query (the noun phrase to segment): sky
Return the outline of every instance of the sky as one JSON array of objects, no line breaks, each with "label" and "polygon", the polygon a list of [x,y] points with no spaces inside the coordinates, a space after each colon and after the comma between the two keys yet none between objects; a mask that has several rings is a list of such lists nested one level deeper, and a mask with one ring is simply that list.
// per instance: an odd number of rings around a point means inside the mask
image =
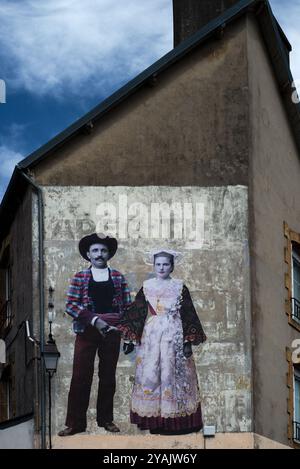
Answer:
[{"label": "sky", "polygon": [[[0,0],[0,80],[4,80],[6,87],[6,103],[0,103],[0,202],[3,196],[15,165],[86,113],[173,48],[172,0]],[[291,55],[291,67],[295,82],[300,89],[300,0],[270,0],[272,8],[294,49]]]}]

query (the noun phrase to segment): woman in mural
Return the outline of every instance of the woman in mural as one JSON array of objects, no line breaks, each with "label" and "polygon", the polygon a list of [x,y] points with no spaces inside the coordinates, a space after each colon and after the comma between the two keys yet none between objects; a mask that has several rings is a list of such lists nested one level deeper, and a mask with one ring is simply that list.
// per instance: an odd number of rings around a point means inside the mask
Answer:
[{"label": "woman in mural", "polygon": [[188,289],[181,280],[171,278],[171,274],[174,268],[174,263],[179,259],[180,254],[174,251],[166,249],[159,249],[151,252],[150,256],[155,273],[155,278],[144,281],[143,286],[137,294],[135,301],[125,314],[120,326],[124,340],[124,354],[130,353],[136,344],[137,351],[135,381],[132,394],[130,418],[132,423],[136,424],[141,430],[148,430],[152,433],[165,434],[180,434],[198,431],[202,428],[202,419],[199,390],[195,365],[192,353],[192,345],[198,345],[207,340],[196,312]]}]

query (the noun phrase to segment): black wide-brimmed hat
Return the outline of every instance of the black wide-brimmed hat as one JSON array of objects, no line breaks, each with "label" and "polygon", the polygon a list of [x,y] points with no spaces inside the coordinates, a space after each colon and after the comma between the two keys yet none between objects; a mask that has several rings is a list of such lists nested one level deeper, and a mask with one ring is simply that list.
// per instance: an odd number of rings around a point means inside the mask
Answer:
[{"label": "black wide-brimmed hat", "polygon": [[90,260],[87,256],[87,252],[88,252],[91,245],[94,244],[101,244],[106,245],[108,249],[110,254],[110,259],[114,256],[116,252],[118,247],[118,243],[116,239],[112,237],[101,234],[93,233],[82,238],[79,242],[79,251],[82,257],[88,261]]}]

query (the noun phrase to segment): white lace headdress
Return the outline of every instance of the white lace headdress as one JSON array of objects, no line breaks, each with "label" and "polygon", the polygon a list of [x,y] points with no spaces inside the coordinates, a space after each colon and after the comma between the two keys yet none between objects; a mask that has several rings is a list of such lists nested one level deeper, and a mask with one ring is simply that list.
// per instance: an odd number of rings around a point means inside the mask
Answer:
[{"label": "white lace headdress", "polygon": [[173,256],[174,261],[174,263],[179,264],[180,264],[183,258],[183,254],[180,252],[171,249],[160,247],[151,250],[147,252],[146,253],[145,263],[149,265],[153,265],[154,263],[154,257],[159,254],[161,253],[165,253],[169,255]]}]

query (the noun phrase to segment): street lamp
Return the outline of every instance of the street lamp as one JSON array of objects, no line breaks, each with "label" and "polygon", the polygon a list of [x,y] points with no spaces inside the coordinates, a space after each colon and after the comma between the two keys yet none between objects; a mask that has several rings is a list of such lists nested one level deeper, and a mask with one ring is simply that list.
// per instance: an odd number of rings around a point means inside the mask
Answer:
[{"label": "street lamp", "polygon": [[49,337],[47,342],[44,346],[44,350],[43,354],[45,366],[45,368],[50,377],[52,377],[57,370],[58,361],[60,356],[60,354],[58,350],[54,339],[53,338],[52,334],[50,332]]},{"label": "street lamp", "polygon": [[44,361],[46,370],[51,378],[57,369],[58,360],[60,356],[60,354],[57,348],[54,340],[52,334],[52,324],[54,320],[56,315],[54,307],[53,297],[54,289],[51,285],[49,288],[48,318],[49,326],[49,335],[47,343],[44,346]]},{"label": "street lamp", "polygon": [[52,449],[51,432],[51,409],[52,405],[51,394],[51,379],[57,370],[58,361],[60,356],[60,354],[58,350],[54,339],[51,332],[51,321],[50,323],[50,332],[49,337],[47,342],[44,346],[44,350],[43,355],[46,372],[48,373],[48,383],[49,389],[48,387],[49,401],[49,449]]}]

